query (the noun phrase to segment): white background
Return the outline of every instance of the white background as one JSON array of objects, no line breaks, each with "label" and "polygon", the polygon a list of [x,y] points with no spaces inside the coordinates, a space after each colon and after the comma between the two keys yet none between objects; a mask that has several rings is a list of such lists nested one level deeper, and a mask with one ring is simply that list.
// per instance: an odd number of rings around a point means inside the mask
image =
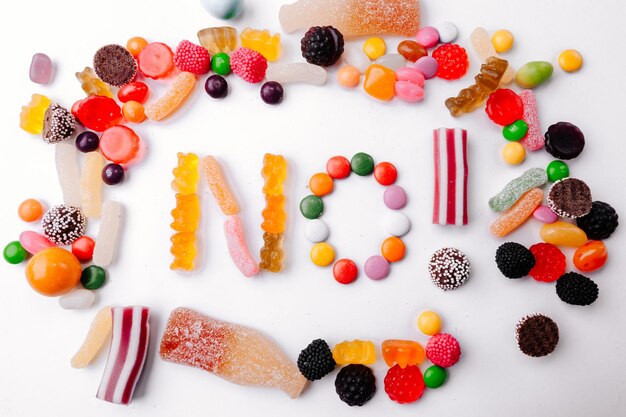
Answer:
[{"label": "white background", "polygon": [[[0,415],[13,417],[63,413],[68,416],[232,416],[403,415],[614,416],[626,414],[624,272],[624,229],[606,241],[611,258],[603,270],[592,275],[600,287],[600,297],[593,306],[582,308],[561,303],[552,284],[502,278],[492,258],[501,241],[489,236],[488,226],[495,216],[487,207],[487,199],[526,168],[546,166],[551,157],[543,151],[530,155],[521,167],[507,167],[498,156],[505,140],[481,110],[455,120],[450,117],[442,102],[470,83],[480,64],[472,52],[469,74],[459,82],[428,81],[424,103],[376,103],[359,90],[346,91],[337,86],[332,68],[327,86],[288,85],[282,106],[268,107],[259,99],[258,88],[230,75],[231,94],[223,101],[210,100],[199,83],[193,96],[177,115],[164,123],[145,123],[135,129],[150,148],[145,161],[131,169],[123,185],[106,189],[106,197],[124,203],[126,218],[117,261],[108,269],[109,279],[93,309],[79,312],[62,310],[56,301],[33,292],[24,279],[24,265],[0,267]],[[41,0],[9,3],[0,17],[3,46],[1,121],[3,195],[0,216],[3,243],[16,239],[21,231],[33,228],[17,219],[16,208],[24,198],[39,198],[50,205],[62,202],[55,174],[53,147],[18,129],[18,113],[33,93],[43,93],[67,107],[84,95],[73,74],[89,64],[98,47],[139,35],[174,46],[182,39],[196,40],[196,30],[222,23],[209,16],[196,0],[79,2]],[[412,338],[425,343],[427,339],[415,330],[415,314],[425,307],[437,310],[445,320],[444,330],[458,337],[464,352],[442,389],[429,391],[415,404],[401,406],[390,401],[382,390],[386,366],[380,357],[375,367],[379,393],[364,408],[349,408],[337,399],[333,383],[336,372],[309,386],[299,400],[291,400],[280,391],[237,386],[197,369],[165,363],[158,358],[158,343],[170,310],[184,305],[216,317],[256,328],[271,336],[293,359],[313,339],[323,337],[331,344],[358,338],[379,342],[388,338]],[[576,48],[585,56],[583,71],[567,75],[556,67],[552,81],[536,90],[543,130],[557,121],[574,121],[586,134],[587,146],[582,156],[570,163],[571,174],[588,182],[596,199],[607,201],[626,216],[624,191],[623,78],[626,60],[620,46],[626,34],[621,21],[626,10],[622,1],[470,1],[423,1],[423,24],[451,20],[460,27],[459,43],[469,49],[469,32],[479,24],[492,31],[505,26],[517,36],[514,49],[505,56],[516,67],[530,60],[555,61],[561,49]],[[334,281],[330,270],[312,266],[297,204],[307,191],[308,176],[323,169],[328,158],[338,153],[349,157],[359,151],[369,152],[377,161],[390,160],[399,170],[398,184],[406,188],[411,200],[405,210],[413,224],[405,260],[393,266],[389,279],[375,283],[362,275],[353,285],[341,286]],[[182,275],[169,271],[170,212],[175,202],[169,185],[178,150],[219,157],[237,193],[253,253],[261,247],[260,213],[264,205],[260,172],[264,152],[282,153],[289,160],[287,266],[284,273],[247,279],[240,275],[228,257],[222,230],[223,217],[203,185],[203,261],[196,274]],[[105,305],[143,304],[152,308],[150,349],[143,375],[130,407],[116,406],[95,399],[106,355],[84,370],[73,370],[68,362],[81,343],[96,310]],[[366,257],[377,253],[384,237],[382,191],[372,178],[350,178],[337,184],[323,218],[332,228],[331,240],[341,257],[353,257],[361,267]],[[431,131],[441,125],[469,130],[470,196],[470,225],[464,228],[431,226],[432,182]],[[558,323],[562,338],[553,356],[533,360],[517,351],[513,326],[525,313],[545,312]],[[431,284],[426,268],[428,257],[443,245],[462,249],[472,261],[472,277],[464,287],[446,294]],[[249,0],[243,17],[234,23],[240,30],[248,26],[280,31],[277,14],[281,1]],[[31,55],[45,51],[56,62],[55,82],[44,88],[27,79]],[[540,224],[533,220],[508,239],[530,245],[539,241]],[[283,62],[299,60],[299,34],[283,35]],[[156,90],[159,95],[167,82],[152,82]],[[388,39],[389,50],[394,50],[400,39]],[[91,236],[98,232],[95,221],[88,229]]]}]

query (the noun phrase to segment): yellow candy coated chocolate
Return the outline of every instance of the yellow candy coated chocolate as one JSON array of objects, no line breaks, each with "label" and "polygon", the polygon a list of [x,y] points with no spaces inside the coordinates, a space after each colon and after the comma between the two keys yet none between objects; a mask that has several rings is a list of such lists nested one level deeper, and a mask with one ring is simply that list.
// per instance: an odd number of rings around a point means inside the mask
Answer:
[{"label": "yellow candy coated chocolate", "polygon": [[575,72],[579,70],[582,66],[583,62],[583,58],[581,54],[577,51],[572,49],[568,49],[561,52],[558,58],[559,65],[564,71],[569,72]]},{"label": "yellow candy coated chocolate", "polygon": [[386,46],[385,42],[382,38],[378,37],[373,37],[366,40],[363,46],[363,51],[371,60],[375,60],[383,56],[386,52]]},{"label": "yellow candy coated chocolate", "polygon": [[441,318],[436,312],[432,311],[424,311],[418,316],[417,323],[419,330],[423,333],[429,336],[432,336],[440,332],[441,328]]},{"label": "yellow candy coated chocolate", "polygon": [[27,132],[34,134],[42,134],[45,113],[52,101],[45,96],[37,94],[33,94],[31,100],[27,106],[23,106],[20,115],[20,127]]},{"label": "yellow candy coated chocolate", "polygon": [[336,345],[335,346],[332,351],[333,358],[338,365],[357,364],[367,365],[376,363],[376,355],[374,343],[370,341],[354,340],[352,341],[345,341]]},{"label": "yellow candy coated chocolate", "polygon": [[494,47],[495,51],[499,53],[503,53],[509,51],[513,47],[514,41],[514,36],[510,31],[503,29],[495,31],[491,38],[491,41]]},{"label": "yellow candy coated chocolate", "polygon": [[313,263],[318,266],[323,267],[327,266],[333,263],[335,259],[335,252],[333,247],[329,244],[325,242],[321,242],[314,245],[310,253],[310,258]]},{"label": "yellow candy coated chocolate", "polygon": [[518,165],[522,163],[525,159],[526,155],[526,151],[524,146],[519,142],[508,142],[504,147],[502,152],[502,156],[504,160],[507,164],[514,165]]},{"label": "yellow candy coated chocolate", "polygon": [[585,232],[574,224],[563,221],[558,221],[553,223],[544,225],[541,230],[540,233],[541,238],[546,242],[557,246],[580,247],[584,245],[587,241],[587,237]]},{"label": "yellow candy coated chocolate", "polygon": [[241,42],[242,46],[258,52],[262,55],[269,61],[275,61],[279,58],[281,50],[280,38],[280,34],[271,35],[268,30],[259,30],[247,28],[241,33]]}]

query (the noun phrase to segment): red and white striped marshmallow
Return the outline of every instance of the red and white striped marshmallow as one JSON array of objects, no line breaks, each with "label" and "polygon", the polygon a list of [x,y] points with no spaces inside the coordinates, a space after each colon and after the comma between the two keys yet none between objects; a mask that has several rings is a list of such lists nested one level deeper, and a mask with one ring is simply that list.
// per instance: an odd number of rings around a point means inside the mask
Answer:
[{"label": "red and white striped marshmallow", "polygon": [[454,129],[440,128],[433,131],[434,161],[434,170],[435,174],[434,197],[433,224],[448,225],[468,225],[467,200],[467,182],[468,176],[467,153],[467,131],[459,128]]}]

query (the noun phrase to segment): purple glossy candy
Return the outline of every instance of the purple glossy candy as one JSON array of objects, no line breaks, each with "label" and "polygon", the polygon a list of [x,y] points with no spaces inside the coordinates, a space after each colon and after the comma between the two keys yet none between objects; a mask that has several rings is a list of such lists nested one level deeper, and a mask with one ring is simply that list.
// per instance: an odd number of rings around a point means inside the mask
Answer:
[{"label": "purple glossy candy", "polygon": [[35,53],[32,58],[29,74],[31,81],[38,84],[45,84],[49,83],[52,77],[53,69],[52,61],[46,54],[40,53]]},{"label": "purple glossy candy", "polygon": [[430,48],[436,45],[439,41],[440,36],[438,31],[435,27],[426,26],[419,30],[416,36],[416,42],[420,44],[426,48]]},{"label": "purple glossy candy", "polygon": [[81,152],[86,153],[94,151],[99,148],[99,138],[97,134],[90,131],[86,131],[79,134],[76,139],[75,144],[77,149]]},{"label": "purple glossy candy", "polygon": [[406,193],[402,187],[395,185],[391,185],[385,189],[383,197],[384,203],[387,207],[393,210],[397,210],[401,209],[405,206],[407,202],[407,198]]},{"label": "purple glossy candy", "polygon": [[273,105],[278,104],[282,101],[284,92],[282,85],[280,83],[273,81],[268,81],[261,86],[260,94],[262,99],[265,103]]},{"label": "purple glossy candy", "polygon": [[365,275],[369,278],[373,280],[380,280],[385,278],[389,275],[390,269],[390,265],[388,261],[383,257],[379,255],[370,257],[365,263],[364,268]]},{"label": "purple glossy candy", "polygon": [[33,255],[44,249],[56,246],[51,241],[43,235],[33,231],[23,231],[19,237],[19,241],[23,248],[28,252]]},{"label": "purple glossy candy", "polygon": [[122,166],[118,164],[112,163],[108,163],[104,168],[102,172],[102,178],[104,182],[108,185],[115,185],[123,181],[124,177],[124,170]]},{"label": "purple glossy candy", "polygon": [[228,93],[228,84],[226,80],[220,75],[215,74],[208,77],[205,83],[205,90],[209,96],[215,99],[220,99],[226,97]]},{"label": "purple glossy candy", "polygon": [[430,56],[425,56],[420,58],[413,64],[412,63],[412,67],[420,71],[424,76],[427,79],[434,77],[437,71],[438,67],[438,63],[435,59]]},{"label": "purple glossy candy", "polygon": [[536,219],[544,223],[553,223],[557,221],[558,217],[547,205],[541,205],[534,210],[533,215]]}]

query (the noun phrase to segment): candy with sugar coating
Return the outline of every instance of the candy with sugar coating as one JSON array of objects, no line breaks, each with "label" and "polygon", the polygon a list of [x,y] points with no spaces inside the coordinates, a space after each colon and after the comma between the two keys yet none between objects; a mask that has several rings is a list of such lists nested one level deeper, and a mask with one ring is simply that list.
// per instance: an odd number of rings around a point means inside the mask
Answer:
[{"label": "candy with sugar coating", "polygon": [[519,227],[521,225],[529,218],[537,207],[541,204],[543,197],[543,191],[538,188],[533,188],[523,195],[507,210],[500,215],[492,224],[490,228],[492,234],[499,237],[503,237]]},{"label": "candy with sugar coating", "polygon": [[145,113],[148,118],[154,121],[160,121],[171,115],[183,105],[192,92],[196,82],[196,78],[194,74],[187,72],[180,72],[173,81],[168,91],[162,97],[148,105],[145,109]]},{"label": "candy with sugar coating", "polygon": [[235,214],[227,217],[224,223],[224,231],[226,238],[230,256],[236,266],[244,276],[249,277],[257,275],[259,271],[258,263],[255,261],[251,254],[246,241],[243,225],[240,218]]},{"label": "candy with sugar coating", "polygon": [[203,166],[207,183],[222,212],[226,215],[233,215],[238,213],[239,209],[231,191],[226,183],[219,164],[215,157],[211,156],[207,156],[202,161]]},{"label": "candy with sugar coating", "polygon": [[500,192],[489,200],[489,205],[492,210],[496,212],[500,212],[508,209],[525,193],[531,189],[536,187],[540,187],[548,181],[546,170],[539,168],[531,168],[518,177],[509,182]]}]

